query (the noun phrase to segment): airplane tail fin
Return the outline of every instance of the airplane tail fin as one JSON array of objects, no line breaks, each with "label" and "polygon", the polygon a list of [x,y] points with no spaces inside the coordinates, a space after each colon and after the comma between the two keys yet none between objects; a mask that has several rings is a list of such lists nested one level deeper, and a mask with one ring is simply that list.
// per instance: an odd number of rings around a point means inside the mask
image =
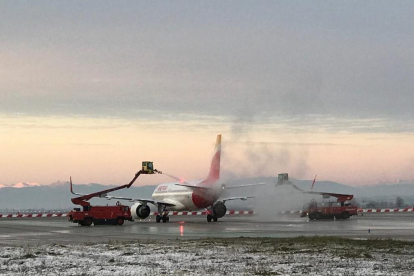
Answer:
[{"label": "airplane tail fin", "polygon": [[220,175],[220,167],[221,147],[221,135],[220,133],[217,137],[215,146],[214,153],[211,163],[210,170],[209,174],[207,178],[207,181],[216,181],[219,179]]}]

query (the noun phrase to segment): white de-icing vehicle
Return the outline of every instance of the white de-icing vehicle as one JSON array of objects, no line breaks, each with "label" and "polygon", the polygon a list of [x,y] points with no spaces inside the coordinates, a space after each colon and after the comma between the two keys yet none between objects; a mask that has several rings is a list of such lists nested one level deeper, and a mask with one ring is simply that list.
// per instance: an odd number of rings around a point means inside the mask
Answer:
[{"label": "white de-icing vehicle", "polygon": [[236,188],[263,184],[251,184],[226,188],[225,185],[219,182],[220,172],[221,142],[221,135],[218,135],[217,137],[209,174],[205,180],[185,182],[181,183],[175,182],[158,185],[155,189],[152,195],[152,199],[129,198],[123,197],[110,197],[116,199],[128,200],[135,202],[131,207],[132,216],[136,219],[146,219],[150,214],[150,208],[148,203],[155,204],[158,208],[158,214],[156,218],[157,223],[161,221],[165,222],[169,222],[168,211],[190,211],[207,210],[207,222],[215,221],[224,216],[227,210],[225,202],[231,200],[246,200],[253,197],[232,197],[220,199],[225,189]]}]

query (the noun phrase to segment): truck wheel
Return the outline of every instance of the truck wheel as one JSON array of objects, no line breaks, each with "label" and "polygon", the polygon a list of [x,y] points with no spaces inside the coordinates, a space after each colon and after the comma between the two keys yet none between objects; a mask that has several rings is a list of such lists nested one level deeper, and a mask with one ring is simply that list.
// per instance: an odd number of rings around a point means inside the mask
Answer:
[{"label": "truck wheel", "polygon": [[92,218],[88,217],[89,218],[85,218],[83,224],[81,225],[86,226],[91,226],[93,221]]},{"label": "truck wheel", "polygon": [[335,214],[335,219],[342,219],[342,215],[340,214],[336,215]]},{"label": "truck wheel", "polygon": [[342,218],[344,219],[348,219],[349,218],[349,214],[347,213],[342,213]]},{"label": "truck wheel", "polygon": [[120,226],[124,224],[124,219],[121,217],[117,219],[117,225],[118,225]]},{"label": "truck wheel", "polygon": [[73,221],[73,217],[71,216],[69,216],[68,219],[68,221]]},{"label": "truck wheel", "polygon": [[314,214],[309,214],[308,216],[309,220],[314,220],[315,219]]},{"label": "truck wheel", "polygon": [[315,215],[315,219],[318,220],[320,220],[322,218],[320,213],[316,213]]}]

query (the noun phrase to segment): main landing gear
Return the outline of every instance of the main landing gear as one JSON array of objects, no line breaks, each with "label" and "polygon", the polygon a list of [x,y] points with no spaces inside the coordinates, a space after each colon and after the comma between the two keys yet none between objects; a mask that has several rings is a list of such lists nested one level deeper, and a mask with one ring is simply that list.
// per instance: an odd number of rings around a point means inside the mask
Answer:
[{"label": "main landing gear", "polygon": [[215,222],[219,221],[218,220],[218,218],[217,217],[210,214],[208,214],[207,217],[207,222],[211,222],[213,220]]},{"label": "main landing gear", "polygon": [[169,212],[166,207],[162,206],[159,206],[158,209],[158,213],[156,217],[156,222],[159,223],[162,221],[164,223],[169,222],[169,215],[168,217]]},{"label": "main landing gear", "polygon": [[221,218],[226,214],[227,210],[227,209],[223,201],[217,201],[211,206],[207,208],[207,222],[211,222],[212,220],[215,222],[217,222],[219,217],[220,218]]}]

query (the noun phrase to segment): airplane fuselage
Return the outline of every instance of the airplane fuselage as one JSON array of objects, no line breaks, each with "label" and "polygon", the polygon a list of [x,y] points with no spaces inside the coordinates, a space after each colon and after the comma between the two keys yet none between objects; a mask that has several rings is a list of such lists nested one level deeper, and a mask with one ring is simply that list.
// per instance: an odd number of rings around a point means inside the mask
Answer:
[{"label": "airplane fuselage", "polygon": [[[220,190],[216,190],[207,192],[203,189],[192,188],[183,186],[175,185],[178,183],[168,183],[164,184],[161,184],[157,186],[152,195],[152,198],[157,201],[161,201],[170,203],[176,205],[168,208],[169,210],[176,211],[194,211],[206,208],[213,205],[217,201],[221,194]],[[197,185],[202,184],[200,180]]]}]

